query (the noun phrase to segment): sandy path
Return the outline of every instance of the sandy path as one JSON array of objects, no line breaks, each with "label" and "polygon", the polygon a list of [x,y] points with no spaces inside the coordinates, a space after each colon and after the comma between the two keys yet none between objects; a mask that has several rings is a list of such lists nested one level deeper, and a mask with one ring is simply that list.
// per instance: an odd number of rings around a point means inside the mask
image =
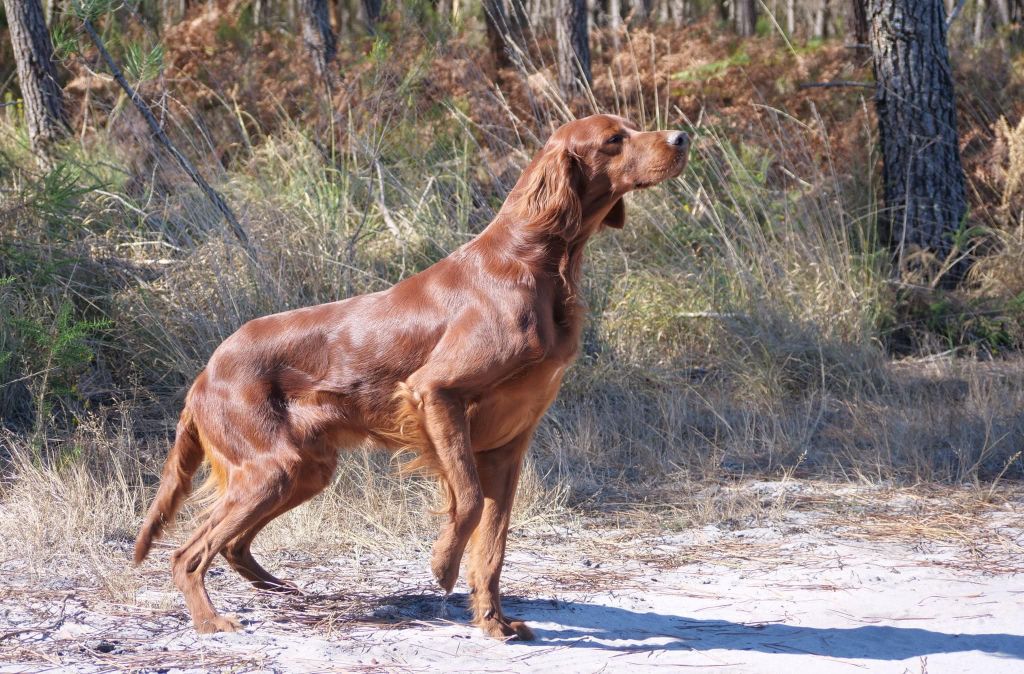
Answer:
[{"label": "sandy path", "polygon": [[1020,554],[1019,503],[981,517],[985,529],[950,536],[874,531],[875,522],[836,527],[836,517],[790,512],[769,526],[730,531],[707,527],[669,536],[588,526],[574,532],[554,530],[519,537],[506,565],[507,612],[530,621],[539,639],[531,643],[504,643],[488,640],[466,625],[465,595],[443,599],[428,585],[425,553],[398,560],[341,557],[315,564],[293,564],[290,576],[309,592],[303,599],[285,599],[252,593],[227,573],[218,573],[211,584],[216,604],[234,609],[248,623],[244,633],[198,637],[186,626],[173,592],[143,591],[131,607],[102,600],[87,589],[53,588],[49,597],[19,592],[16,584],[0,595],[0,634],[30,628],[0,642],[0,671],[96,671],[130,669],[268,671],[396,671],[535,672],[661,671],[680,667],[719,672],[931,672],[1024,672],[1024,559]]}]

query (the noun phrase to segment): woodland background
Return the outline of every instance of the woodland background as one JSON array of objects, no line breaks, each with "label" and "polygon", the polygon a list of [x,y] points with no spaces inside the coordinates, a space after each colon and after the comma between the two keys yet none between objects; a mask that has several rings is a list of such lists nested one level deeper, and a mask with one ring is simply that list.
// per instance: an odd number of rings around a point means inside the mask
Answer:
[{"label": "woodland background", "polygon": [[[757,516],[736,493],[704,488],[752,476],[789,476],[902,484],[970,484],[984,494],[1021,477],[1024,434],[1024,95],[1024,4],[1020,0],[709,2],[346,2],[7,0],[0,22],[0,482],[0,544],[10,556],[33,548],[40,559],[130,541],[165,456],[186,388],[219,342],[252,317],[380,289],[436,261],[486,226],[525,164],[553,128],[576,115],[614,111],[647,128],[686,128],[696,139],[689,169],[675,182],[630,197],[628,226],[592,243],[583,279],[591,314],[579,359],[537,438],[519,501],[521,518],[562,508],[607,510],[632,500],[663,504],[678,527]],[[397,475],[384,454],[349,454],[325,503],[334,520],[315,530],[342,545],[387,533],[384,542],[425,530],[421,515],[435,497],[431,484]],[[38,87],[17,70],[12,15],[28,11],[50,59],[27,59]],[[912,210],[923,189],[931,216]],[[898,152],[939,160],[893,162]],[[903,100],[919,106],[888,120]],[[930,131],[912,125],[940,114]],[[157,133],[135,104],[150,110]]]}]

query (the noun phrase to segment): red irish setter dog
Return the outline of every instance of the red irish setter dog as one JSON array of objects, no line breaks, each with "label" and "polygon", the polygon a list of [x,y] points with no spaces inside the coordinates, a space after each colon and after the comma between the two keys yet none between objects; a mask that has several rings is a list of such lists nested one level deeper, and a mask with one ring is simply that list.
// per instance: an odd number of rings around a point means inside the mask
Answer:
[{"label": "red irish setter dog", "polygon": [[448,518],[433,548],[431,569],[444,591],[452,591],[467,544],[472,549],[467,576],[475,621],[488,636],[532,639],[530,628],[502,613],[499,585],[511,508],[524,455],[537,425],[558,393],[564,371],[577,353],[584,313],[577,287],[585,244],[600,228],[624,226],[624,194],[678,176],[686,164],[690,138],[683,132],[642,132],[622,118],[599,114],[560,126],[524,172],[493,222],[478,236],[441,261],[385,291],[250,320],[217,348],[189,391],[157,493],[136,541],[134,559],[139,564],[190,491],[192,478],[205,457],[220,494],[204,522],[172,557],[172,579],[182,592],[198,633],[237,630],[240,623],[214,611],[203,578],[217,553],[258,589],[297,591],[262,568],[249,551],[253,539],[270,521],[316,495],[331,482],[340,449],[367,446],[416,451],[416,463],[436,474],[449,493]]}]

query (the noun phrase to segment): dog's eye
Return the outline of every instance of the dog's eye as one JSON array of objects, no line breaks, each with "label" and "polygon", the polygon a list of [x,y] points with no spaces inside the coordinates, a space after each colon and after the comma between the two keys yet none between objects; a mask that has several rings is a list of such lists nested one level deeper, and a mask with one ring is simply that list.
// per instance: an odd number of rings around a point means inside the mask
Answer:
[{"label": "dog's eye", "polygon": [[618,144],[623,142],[624,138],[622,134],[617,134],[612,136],[606,140],[606,144]]}]

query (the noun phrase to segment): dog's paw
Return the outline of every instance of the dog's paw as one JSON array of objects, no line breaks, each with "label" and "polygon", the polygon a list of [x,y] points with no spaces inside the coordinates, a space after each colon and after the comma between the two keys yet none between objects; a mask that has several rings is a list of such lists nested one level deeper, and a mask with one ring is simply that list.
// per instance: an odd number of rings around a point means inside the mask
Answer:
[{"label": "dog's paw", "polygon": [[287,595],[302,596],[303,592],[295,585],[287,581],[278,580],[274,581],[260,581],[252,584],[259,591],[278,593]]},{"label": "dog's paw", "polygon": [[532,630],[525,622],[517,620],[512,620],[505,618],[487,618],[479,621],[478,624],[482,631],[489,637],[506,640],[513,639],[525,641],[531,641],[535,639],[535,635]]},{"label": "dog's paw", "polygon": [[212,617],[195,623],[195,628],[198,633],[203,634],[209,634],[221,632],[233,632],[242,630],[242,624],[236,617],[230,616],[216,615]]},{"label": "dog's paw", "polygon": [[457,553],[443,535],[434,545],[431,561],[431,569],[434,576],[441,587],[447,593],[451,592],[458,578],[461,560],[461,555]]},{"label": "dog's paw", "polygon": [[431,565],[432,571],[435,578],[442,589],[447,593],[451,593],[457,580],[459,571],[459,563],[451,559],[450,555],[437,554],[436,551],[432,558]]}]

